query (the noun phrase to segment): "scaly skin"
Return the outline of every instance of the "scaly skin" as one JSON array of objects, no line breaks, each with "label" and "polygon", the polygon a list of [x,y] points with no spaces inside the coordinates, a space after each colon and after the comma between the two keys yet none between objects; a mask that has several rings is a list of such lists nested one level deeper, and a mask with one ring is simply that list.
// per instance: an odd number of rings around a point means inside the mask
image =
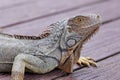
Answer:
[{"label": "scaly skin", "polygon": [[68,73],[72,73],[73,71],[73,69],[72,68],[75,63],[82,65],[82,64],[90,66],[91,65],[96,66],[95,62],[91,59],[93,58],[86,57],[88,58],[81,57],[80,59],[80,52],[82,48],[82,46],[98,29],[100,25],[100,18],[98,15],[93,14],[89,15],[81,15],[52,24],[48,27],[52,27],[49,29],[43,34],[39,36],[32,36],[12,35],[0,33],[0,72],[8,72],[12,70],[11,80],[23,80],[24,76],[25,67],[31,71],[35,73],[38,73],[43,74],[49,72],[55,68],[57,67]]}]

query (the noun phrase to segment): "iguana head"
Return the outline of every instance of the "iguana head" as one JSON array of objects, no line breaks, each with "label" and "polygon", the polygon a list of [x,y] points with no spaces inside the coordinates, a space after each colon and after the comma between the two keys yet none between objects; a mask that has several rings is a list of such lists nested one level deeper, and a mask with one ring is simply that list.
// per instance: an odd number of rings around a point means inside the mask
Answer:
[{"label": "iguana head", "polygon": [[68,35],[66,39],[67,39],[66,43],[68,47],[71,47],[77,44],[77,43],[81,43],[81,44],[85,42],[87,40],[94,34],[96,33],[94,32],[97,32],[101,23],[101,19],[99,15],[92,14],[90,15],[82,15],[74,17],[68,20],[68,24],[67,22],[68,28],[67,26]]},{"label": "iguana head", "polygon": [[61,59],[59,68],[65,71],[66,72],[71,73],[73,70],[73,68],[72,68],[74,64],[75,63],[77,62],[80,56],[80,50],[82,46],[82,44],[92,36],[98,29],[101,23],[100,20],[100,16],[98,15],[93,14],[95,15],[82,15],[71,18],[67,20],[64,20],[65,28],[63,35],[62,35],[60,44],[62,52],[62,57]]}]

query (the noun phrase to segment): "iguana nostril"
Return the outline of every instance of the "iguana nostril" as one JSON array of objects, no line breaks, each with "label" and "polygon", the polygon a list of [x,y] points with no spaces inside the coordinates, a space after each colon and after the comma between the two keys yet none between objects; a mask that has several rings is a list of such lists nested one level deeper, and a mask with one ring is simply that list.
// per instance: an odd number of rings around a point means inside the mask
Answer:
[{"label": "iguana nostril", "polygon": [[98,20],[100,17],[98,14],[97,16]]}]

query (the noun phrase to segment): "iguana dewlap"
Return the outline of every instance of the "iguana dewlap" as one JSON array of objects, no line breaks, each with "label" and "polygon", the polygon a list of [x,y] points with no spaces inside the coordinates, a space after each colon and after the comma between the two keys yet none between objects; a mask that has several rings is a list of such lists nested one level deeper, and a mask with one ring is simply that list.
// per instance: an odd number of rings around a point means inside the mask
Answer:
[{"label": "iguana dewlap", "polygon": [[96,66],[95,62],[88,57],[87,58],[81,57],[80,56],[80,52],[82,48],[82,45],[98,30],[101,23],[101,19],[100,19],[99,15],[93,14],[89,14],[91,15],[81,15],[75,16],[75,17],[60,21],[50,25],[48,30],[47,30],[42,34],[39,36],[28,36],[16,35],[12,35],[8,34],[0,33],[0,72],[12,72],[11,79],[12,80],[23,80],[24,76],[25,69],[26,67],[27,71],[31,71],[35,73],[39,73],[41,74],[49,72],[57,67],[68,73],[72,73],[73,71],[72,66],[77,63],[81,65],[81,64],[88,65],[88,66],[91,65]]}]

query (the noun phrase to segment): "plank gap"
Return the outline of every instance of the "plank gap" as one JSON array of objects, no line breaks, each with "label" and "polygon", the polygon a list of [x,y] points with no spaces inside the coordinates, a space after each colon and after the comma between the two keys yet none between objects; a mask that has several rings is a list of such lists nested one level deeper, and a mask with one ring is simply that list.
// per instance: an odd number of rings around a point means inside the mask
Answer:
[{"label": "plank gap", "polygon": [[[117,52],[108,56],[105,57],[100,59],[96,60],[97,64],[99,62],[107,59],[115,56],[120,54],[120,50],[119,52]],[[60,79],[58,78],[69,76],[71,74],[65,73],[63,75],[56,77],[51,80],[53,80]],[[72,71],[75,72],[86,67],[87,66],[83,66],[78,68],[77,68]]]},{"label": "plank gap", "polygon": [[[106,56],[100,59],[96,60],[95,61],[95,62],[99,62],[109,58],[120,54],[120,50],[119,52],[117,52],[108,56]],[[87,66],[84,66],[74,69],[74,72],[81,69],[86,67]]]},{"label": "plank gap", "polygon": [[57,15],[62,13],[71,12],[73,11],[81,8],[90,6],[96,4],[94,5],[99,4],[100,4],[104,2],[105,2],[110,0],[100,0],[93,2],[81,5],[77,6],[67,9],[56,12],[44,15],[35,17],[30,19],[17,22],[7,25],[1,27],[3,28],[14,27],[12,26],[18,25],[29,22],[41,19],[48,17]]},{"label": "plank gap", "polygon": [[120,19],[120,16],[109,20],[105,20],[107,21],[102,22],[102,24],[106,24],[112,22],[113,22]]}]

